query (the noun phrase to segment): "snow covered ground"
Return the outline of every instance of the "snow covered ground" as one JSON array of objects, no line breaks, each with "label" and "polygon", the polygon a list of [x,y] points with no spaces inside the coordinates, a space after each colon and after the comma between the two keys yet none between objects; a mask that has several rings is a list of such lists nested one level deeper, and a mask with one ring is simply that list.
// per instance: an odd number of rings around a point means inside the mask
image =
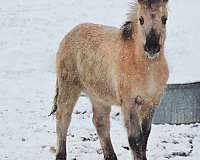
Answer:
[{"label": "snow covered ground", "polygon": [[[54,92],[55,77],[54,68],[55,55],[57,50],[58,45],[64,34],[77,24],[88,21],[116,26],[120,26],[124,21],[128,8],[128,0],[94,0],[96,1],[70,0],[0,0],[0,88],[0,160],[46,160],[54,159],[54,155],[49,152],[49,148],[55,145],[55,119],[47,117],[51,109]],[[181,83],[195,81],[199,81],[200,77],[200,73],[196,69],[199,65],[199,56],[200,44],[200,34],[199,29],[200,25],[200,21],[197,20],[200,14],[199,9],[200,2],[197,0],[187,1],[189,0],[173,0],[170,4],[170,13],[168,25],[167,53],[170,69],[170,78],[169,83]],[[200,124],[186,126],[154,125],[152,131],[148,147],[148,156],[150,160],[163,160],[167,159],[178,160],[198,160],[200,156]],[[81,97],[78,102],[74,112],[69,134],[68,153],[69,159],[88,160],[99,159],[103,160],[98,139],[91,121],[91,105],[87,97]],[[114,108],[111,116],[112,124],[112,136],[114,147],[119,158],[119,160],[130,159],[130,153],[122,147],[128,146],[125,129],[124,130],[120,116],[115,115],[119,112],[119,108]]]}]

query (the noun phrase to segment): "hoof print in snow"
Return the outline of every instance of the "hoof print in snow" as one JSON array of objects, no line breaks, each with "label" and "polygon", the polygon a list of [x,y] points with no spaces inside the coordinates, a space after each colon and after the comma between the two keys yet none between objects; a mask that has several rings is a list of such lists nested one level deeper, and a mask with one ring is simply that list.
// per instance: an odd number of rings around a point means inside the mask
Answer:
[{"label": "hoof print in snow", "polygon": [[195,124],[191,126],[191,128],[195,128],[199,127],[199,124]]},{"label": "hoof print in snow", "polygon": [[98,140],[98,137],[96,133],[92,134],[90,134],[90,140],[95,142],[96,141]]},{"label": "hoof print in snow", "polygon": [[172,156],[176,157],[177,156],[184,157],[188,157],[189,155],[189,153],[183,152],[174,152],[173,151]]},{"label": "hoof print in snow", "polygon": [[116,120],[120,120],[120,116],[119,118],[120,112],[116,112],[118,113],[114,113],[112,116],[112,119]]},{"label": "hoof print in snow", "polygon": [[129,150],[129,147],[127,146],[123,146],[121,147],[127,150]]},{"label": "hoof print in snow", "polygon": [[76,114],[84,114],[88,112],[86,110],[82,112],[83,111],[79,111],[77,110],[73,113]]},{"label": "hoof print in snow", "polygon": [[89,138],[85,137],[80,137],[83,142],[88,141],[93,141],[94,142],[98,140],[98,137],[96,133],[92,134],[89,134]]},{"label": "hoof print in snow", "polygon": [[189,152],[174,152],[171,154],[165,157],[166,158],[171,159],[169,158],[180,157],[189,157],[193,151],[193,146],[191,146],[191,148]]},{"label": "hoof print in snow", "polygon": [[46,147],[48,146],[44,145],[40,147],[43,149],[48,148]]},{"label": "hoof print in snow", "polygon": [[66,135],[73,138],[76,137],[74,136],[76,135],[70,133],[68,134]]},{"label": "hoof print in snow", "polygon": [[175,140],[173,140],[172,143],[175,144],[179,144],[179,142]]},{"label": "hoof print in snow", "polygon": [[164,140],[160,143],[168,143],[168,142]]},{"label": "hoof print in snow", "polygon": [[86,141],[90,141],[90,138],[82,137],[81,138],[81,139],[84,143]]}]

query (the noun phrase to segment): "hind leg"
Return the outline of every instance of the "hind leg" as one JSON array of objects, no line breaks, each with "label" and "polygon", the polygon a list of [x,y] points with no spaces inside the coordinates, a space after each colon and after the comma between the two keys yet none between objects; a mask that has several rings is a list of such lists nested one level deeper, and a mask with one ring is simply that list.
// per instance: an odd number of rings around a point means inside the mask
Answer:
[{"label": "hind leg", "polygon": [[117,157],[115,153],[111,142],[110,133],[110,116],[111,106],[106,106],[98,102],[94,101],[92,101],[93,103],[93,122],[96,128],[98,135],[100,139],[100,143],[103,150],[103,152],[105,160],[117,160]]},{"label": "hind leg", "polygon": [[57,102],[56,121],[57,142],[57,149],[56,160],[66,160],[66,140],[68,128],[70,124],[71,120],[71,116],[73,111],[73,109],[78,98],[80,93],[80,87],[79,89],[78,85],[75,85],[69,82],[60,82],[59,85],[59,90]]}]

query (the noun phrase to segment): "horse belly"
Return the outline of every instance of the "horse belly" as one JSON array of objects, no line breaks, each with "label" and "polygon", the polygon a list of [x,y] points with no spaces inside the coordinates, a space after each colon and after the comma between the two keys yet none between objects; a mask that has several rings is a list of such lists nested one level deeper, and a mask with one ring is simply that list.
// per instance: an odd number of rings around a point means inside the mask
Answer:
[{"label": "horse belly", "polygon": [[116,92],[115,91],[113,87],[111,85],[113,84],[109,81],[111,80],[105,79],[106,78],[104,76],[98,77],[93,76],[95,77],[87,77],[83,79],[82,78],[82,83],[84,86],[84,92],[86,92],[90,97],[98,100],[104,103],[111,104],[116,104],[117,102]]},{"label": "horse belly", "polygon": [[80,78],[81,83],[83,86],[83,91],[89,95],[90,97],[95,99],[104,103],[111,104],[117,104],[117,100],[116,91],[113,81],[113,77],[112,77],[110,72],[109,71],[109,67],[103,62],[101,62],[95,63],[94,60],[83,62],[83,58],[82,61],[78,66],[78,70]]}]

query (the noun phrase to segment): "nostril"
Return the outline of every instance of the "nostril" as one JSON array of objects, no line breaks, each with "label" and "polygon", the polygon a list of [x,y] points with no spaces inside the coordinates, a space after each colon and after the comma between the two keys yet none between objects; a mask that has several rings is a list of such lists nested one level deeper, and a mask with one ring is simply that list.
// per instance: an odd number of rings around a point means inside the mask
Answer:
[{"label": "nostril", "polygon": [[149,50],[148,46],[145,44],[144,49],[147,53]]},{"label": "nostril", "polygon": [[156,53],[160,52],[160,45],[157,45],[156,49],[155,50]]},{"label": "nostril", "polygon": [[144,47],[145,52],[148,52],[150,54],[155,54],[159,52],[160,52],[160,45],[159,44],[155,45],[151,45],[145,44]]}]

